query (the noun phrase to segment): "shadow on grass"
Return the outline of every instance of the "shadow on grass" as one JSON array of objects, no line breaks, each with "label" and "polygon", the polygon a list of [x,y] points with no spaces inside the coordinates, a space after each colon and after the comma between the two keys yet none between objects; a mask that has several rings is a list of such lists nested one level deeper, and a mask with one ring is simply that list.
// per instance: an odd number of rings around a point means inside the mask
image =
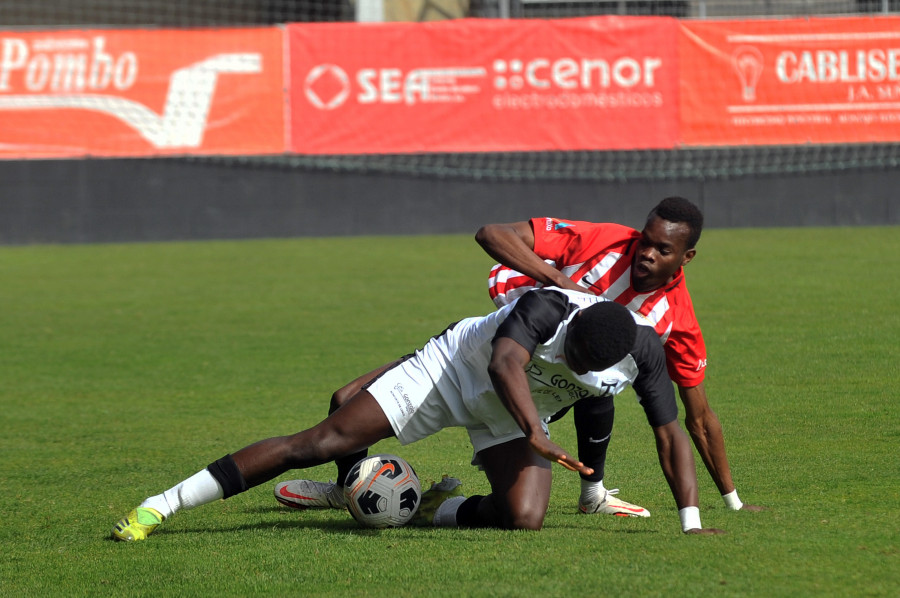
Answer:
[{"label": "shadow on grass", "polygon": [[[241,513],[278,516],[268,521],[228,526],[206,527],[181,527],[174,529],[164,527],[153,533],[154,537],[187,535],[191,534],[228,533],[277,529],[290,530],[313,530],[335,535],[346,535],[377,536],[386,532],[390,533],[394,530],[366,528],[359,525],[348,512],[344,511],[345,520],[335,520],[335,511],[314,509],[294,509],[278,506],[261,506],[241,509]],[[596,528],[592,530],[602,533],[635,535],[660,534],[658,529]],[[581,514],[576,514],[568,521],[562,522],[556,521],[553,525],[546,528],[555,530],[566,529],[584,531],[588,526],[578,523],[577,519],[585,517]],[[453,532],[457,529],[427,527],[405,526],[404,529],[417,530],[424,534]],[[107,540],[114,540],[108,536]]]},{"label": "shadow on grass", "polygon": [[[336,535],[352,535],[375,536],[390,530],[367,528],[360,526],[348,512],[338,513],[333,510],[307,509],[294,509],[278,506],[265,507],[261,506],[241,509],[243,513],[259,515],[271,515],[277,517],[265,522],[257,522],[226,527],[222,526],[214,529],[208,528],[184,528],[168,530],[161,529],[153,535],[169,534],[230,533],[244,531],[281,529],[286,530],[313,530]],[[407,529],[420,529],[424,532],[431,531],[437,528],[407,526]],[[345,517],[347,520],[336,520],[335,515]]]}]

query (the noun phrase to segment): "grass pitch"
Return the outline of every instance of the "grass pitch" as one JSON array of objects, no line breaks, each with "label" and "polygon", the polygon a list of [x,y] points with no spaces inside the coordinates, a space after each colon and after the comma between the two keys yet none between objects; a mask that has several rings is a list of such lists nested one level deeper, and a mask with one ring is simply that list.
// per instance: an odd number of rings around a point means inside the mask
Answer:
[{"label": "grass pitch", "polygon": [[[706,388],[725,428],[734,477],[744,502],[769,506],[764,513],[728,513],[698,458],[703,524],[729,531],[721,537],[682,536],[674,504],[657,463],[652,436],[630,391],[620,398],[606,481],[654,514],[647,520],[577,514],[578,477],[558,467],[545,529],[541,533],[434,529],[362,530],[344,512],[293,512],[274,503],[270,485],[176,516],[147,541],[127,546],[107,540],[112,523],[148,495],[158,493],[224,455],[258,439],[300,430],[322,419],[332,391],[355,376],[417,347],[451,321],[491,310],[485,282],[491,262],[468,236],[456,236],[0,248],[0,594],[11,596],[198,596],[301,595],[334,596],[711,595],[734,596],[895,596],[900,583],[900,406],[900,311],[900,229],[895,228],[707,230],[686,273],[711,356]],[[470,464],[468,439],[462,430],[449,430],[406,448],[387,440],[376,449],[401,453],[426,480],[448,472],[462,479],[467,493],[484,493],[488,484]],[[554,439],[574,449],[570,417],[553,426]],[[328,480],[334,468],[324,466],[301,475]]]}]

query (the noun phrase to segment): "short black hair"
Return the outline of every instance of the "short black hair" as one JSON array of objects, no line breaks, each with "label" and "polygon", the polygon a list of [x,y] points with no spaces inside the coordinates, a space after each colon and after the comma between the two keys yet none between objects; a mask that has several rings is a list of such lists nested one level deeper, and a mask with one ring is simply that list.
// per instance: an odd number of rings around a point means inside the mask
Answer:
[{"label": "short black hair", "polygon": [[677,196],[670,196],[659,202],[649,213],[647,219],[648,224],[653,218],[658,217],[669,222],[686,223],[690,230],[687,242],[687,249],[694,249],[699,239],[702,231],[704,220],[703,214],[697,206],[685,198]]},{"label": "short black hair", "polygon": [[637,326],[631,313],[623,306],[611,301],[604,301],[590,306],[582,311],[576,327],[578,335],[586,335],[589,340],[587,344],[589,356],[598,364],[605,364],[602,369],[609,367],[622,360],[634,347],[637,331]]}]

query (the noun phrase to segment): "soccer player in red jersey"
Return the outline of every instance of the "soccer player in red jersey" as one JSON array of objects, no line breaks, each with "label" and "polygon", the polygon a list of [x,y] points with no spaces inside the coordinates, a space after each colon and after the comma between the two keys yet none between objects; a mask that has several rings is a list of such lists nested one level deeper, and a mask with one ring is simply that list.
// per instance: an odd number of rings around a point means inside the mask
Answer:
[{"label": "soccer player in red jersey", "polygon": [[[704,384],[704,377],[707,360],[705,345],[686,284],[683,268],[694,258],[703,223],[703,214],[692,202],[680,197],[668,197],[651,210],[642,231],[618,224],[539,218],[521,222],[485,225],[476,233],[476,240],[488,254],[500,262],[490,272],[489,292],[496,305],[503,306],[534,287],[552,286],[596,294],[617,302],[644,316],[651,322],[664,344],[669,375],[677,385],[686,413],[686,428],[729,509],[761,510],[756,506],[743,504],[737,495],[726,453],[722,426],[709,404]],[[602,501],[597,498],[606,495],[603,485],[604,465],[613,423],[613,404],[582,401],[573,406],[580,459],[595,470],[592,476],[582,475],[582,491],[578,507],[584,512],[647,516],[645,509],[617,499]]]}]

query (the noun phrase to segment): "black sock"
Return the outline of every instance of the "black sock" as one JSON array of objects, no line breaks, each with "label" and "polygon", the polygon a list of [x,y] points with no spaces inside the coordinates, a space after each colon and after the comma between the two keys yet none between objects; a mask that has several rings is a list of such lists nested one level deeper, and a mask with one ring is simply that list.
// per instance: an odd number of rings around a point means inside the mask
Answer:
[{"label": "black sock", "polygon": [[223,488],[224,498],[229,498],[229,497],[242,492],[248,489],[247,483],[230,454],[210,464],[207,469],[210,473]]},{"label": "black sock", "polygon": [[484,496],[474,495],[465,499],[459,507],[456,513],[457,527],[481,527],[478,525],[477,510],[479,505]]},{"label": "black sock", "polygon": [[336,459],[334,460],[337,467],[337,485],[343,487],[345,484],[346,477],[354,466],[361,460],[365,458],[368,454],[368,450],[364,450],[357,453]]},{"label": "black sock", "polygon": [[577,435],[578,453],[578,458],[585,465],[594,469],[594,473],[589,476],[580,476],[586,480],[597,482],[603,479],[605,472],[605,461],[614,421],[614,406],[612,398],[607,399],[589,399],[578,401],[574,406],[574,417]]}]

